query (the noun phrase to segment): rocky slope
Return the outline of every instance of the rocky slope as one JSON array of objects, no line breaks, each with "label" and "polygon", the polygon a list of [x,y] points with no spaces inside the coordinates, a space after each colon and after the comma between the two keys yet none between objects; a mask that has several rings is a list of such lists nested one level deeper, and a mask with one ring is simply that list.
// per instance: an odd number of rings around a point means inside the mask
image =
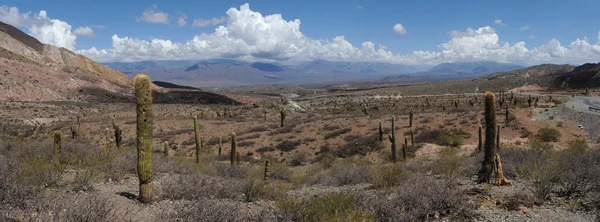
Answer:
[{"label": "rocky slope", "polygon": [[126,99],[131,97],[131,78],[126,75],[66,49],[43,43],[10,25],[0,22],[0,101],[63,101],[96,102],[104,100]]}]

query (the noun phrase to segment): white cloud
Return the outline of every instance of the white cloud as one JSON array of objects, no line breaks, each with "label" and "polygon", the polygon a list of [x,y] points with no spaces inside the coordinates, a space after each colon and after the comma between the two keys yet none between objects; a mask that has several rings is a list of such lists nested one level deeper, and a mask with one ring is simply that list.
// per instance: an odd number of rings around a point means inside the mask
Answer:
[{"label": "white cloud", "polygon": [[356,4],[356,8],[359,9],[363,9],[364,7],[362,5],[358,4]]},{"label": "white cloud", "polygon": [[227,18],[226,17],[223,17],[219,18],[201,19],[196,19],[194,20],[192,25],[197,27],[212,26],[218,25],[223,23],[227,22]]},{"label": "white cloud", "polygon": [[6,23],[20,28],[24,27],[28,32],[32,36],[39,40],[40,42],[54,45],[72,50],[74,49],[76,39],[76,35],[71,32],[72,27],[67,23],[61,20],[48,18],[46,11],[41,11],[37,14],[33,14],[30,12],[24,13],[20,13],[17,7],[0,6],[0,20]]},{"label": "white cloud", "polygon": [[156,23],[169,24],[168,13],[161,12],[159,11],[154,11],[157,9],[157,5],[152,5],[152,7],[146,9],[143,13],[141,17],[136,17],[137,22],[145,21],[143,22]]},{"label": "white cloud", "polygon": [[527,25],[523,26],[519,29],[522,31],[528,30],[531,28]]},{"label": "white cloud", "polygon": [[529,35],[529,38],[531,39],[535,39],[538,37],[534,35]]},{"label": "white cloud", "polygon": [[301,21],[297,19],[286,21],[280,14],[266,15],[251,10],[247,3],[238,8],[232,8],[227,11],[226,23],[216,28],[210,33],[203,33],[183,42],[175,42],[164,39],[156,39],[146,40],[115,35],[112,36],[112,47],[107,49],[93,48],[77,51],[91,58],[102,62],[115,61],[168,60],[195,60],[215,58],[231,58],[249,61],[257,61],[294,63],[319,59],[333,61],[355,61],[386,62],[402,64],[431,65],[447,62],[474,61],[490,61],[533,64],[548,63],[569,63],[576,64],[588,62],[596,62],[600,60],[600,42],[593,44],[586,39],[578,39],[564,46],[558,41],[554,39],[539,47],[527,48],[524,41],[511,44],[502,41],[494,28],[488,26],[475,29],[469,28],[464,31],[449,31],[449,40],[438,45],[439,50],[429,51],[418,50],[406,55],[396,54],[390,51],[387,47],[367,41],[355,46],[341,36],[326,40],[313,39],[303,34],[300,29]]},{"label": "white cloud", "polygon": [[74,34],[78,36],[96,37],[96,36],[92,28],[86,26],[84,27],[79,27],[74,30],[73,33]]},{"label": "white cloud", "polygon": [[507,26],[507,24],[503,23],[501,19],[496,19],[494,20],[494,24],[496,24],[502,26]]},{"label": "white cloud", "polygon": [[399,34],[407,34],[407,30],[404,28],[402,24],[398,23],[394,25],[393,28],[394,33]]},{"label": "white cloud", "polygon": [[179,26],[185,26],[187,24],[186,19],[187,19],[187,15],[184,13],[180,13],[180,17],[178,17],[177,22]]}]

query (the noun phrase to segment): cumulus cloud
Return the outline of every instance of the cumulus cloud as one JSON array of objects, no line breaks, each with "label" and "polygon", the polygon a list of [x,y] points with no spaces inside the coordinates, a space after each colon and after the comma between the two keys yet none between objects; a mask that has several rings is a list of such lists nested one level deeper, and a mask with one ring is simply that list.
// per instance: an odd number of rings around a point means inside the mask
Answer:
[{"label": "cumulus cloud", "polygon": [[508,26],[504,23],[503,23],[501,19],[496,19],[494,20],[494,24],[496,24],[502,26]]},{"label": "cumulus cloud", "polygon": [[527,25],[523,26],[519,29],[522,31],[528,30],[531,28]]},{"label": "cumulus cloud", "polygon": [[104,49],[93,48],[77,51],[91,58],[102,62],[117,61],[166,60],[195,60],[215,58],[231,58],[249,61],[263,61],[289,63],[294,63],[319,59],[333,61],[351,61],[387,62],[400,64],[433,65],[445,62],[476,61],[490,61],[533,64],[546,63],[568,63],[577,64],[587,62],[596,62],[600,60],[600,41],[593,43],[586,39],[578,39],[567,45],[562,45],[558,40],[554,39],[539,47],[527,48],[524,41],[511,44],[502,41],[494,28],[487,26],[475,29],[469,28],[463,31],[454,30],[449,32],[449,40],[438,45],[438,50],[430,51],[414,51],[408,55],[395,54],[386,47],[369,41],[354,45],[341,36],[323,40],[313,39],[303,34],[300,29],[301,23],[299,19],[285,20],[280,14],[264,15],[251,9],[248,4],[227,10],[226,23],[215,28],[214,32],[203,33],[183,42],[175,42],[164,39],[145,40],[126,36],[112,35],[112,48]]},{"label": "cumulus cloud", "polygon": [[398,23],[394,25],[393,28],[394,33],[399,34],[407,34],[407,30],[404,28],[402,24]]},{"label": "cumulus cloud", "polygon": [[201,19],[196,19],[194,20],[192,25],[198,27],[213,26],[225,23],[226,21],[227,23],[227,19],[226,17],[223,17],[219,18]]},{"label": "cumulus cloud", "polygon": [[177,22],[179,26],[185,26],[187,24],[186,19],[187,19],[187,15],[185,13],[181,13],[180,16],[179,18],[178,16]]},{"label": "cumulus cloud", "polygon": [[61,20],[48,18],[46,11],[41,11],[37,14],[32,14],[31,12],[21,13],[17,7],[0,6],[0,21],[1,21],[19,28],[25,28],[29,34],[37,39],[41,42],[58,46],[73,50],[76,42],[76,35],[71,32],[72,27],[67,23]]},{"label": "cumulus cloud", "polygon": [[92,28],[86,26],[84,27],[79,27],[74,30],[73,33],[74,34],[78,36],[96,37],[96,36]]},{"label": "cumulus cloud", "polygon": [[168,24],[169,22],[168,16],[169,17],[168,13],[161,12],[159,11],[154,11],[158,8],[155,4],[151,7],[146,9],[143,13],[141,17],[136,17],[137,22],[147,22],[151,23]]}]

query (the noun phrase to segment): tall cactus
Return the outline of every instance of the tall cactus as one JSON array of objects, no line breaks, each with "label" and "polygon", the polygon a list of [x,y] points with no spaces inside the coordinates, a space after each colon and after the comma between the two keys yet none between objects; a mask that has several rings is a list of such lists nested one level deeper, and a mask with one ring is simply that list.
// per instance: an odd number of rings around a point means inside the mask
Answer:
[{"label": "tall cactus", "polygon": [[164,146],[163,144],[164,148],[163,146],[163,152],[165,157],[168,157],[169,149],[169,145],[168,141],[164,141]]},{"label": "tall cactus", "polygon": [[264,118],[265,123],[267,120],[267,111],[266,108],[263,112]]},{"label": "tall cactus", "polygon": [[61,146],[62,140],[61,142],[62,138],[60,131],[56,131],[54,134],[54,161],[56,165],[60,165],[60,158],[62,150],[62,144]]},{"label": "tall cactus", "polygon": [[199,131],[198,120],[197,116],[194,116],[194,120],[195,144],[195,151],[196,163],[199,163],[200,159],[201,141],[201,139]]},{"label": "tall cactus", "polygon": [[379,133],[379,141],[382,142],[383,142],[383,134],[382,121],[379,121],[379,125],[378,129]]},{"label": "tall cactus", "polygon": [[270,161],[267,159],[265,162],[264,176],[264,180],[267,181],[269,179],[270,175]]},{"label": "tall cactus", "polygon": [[487,183],[490,179],[492,172],[494,163],[495,145],[496,128],[497,124],[496,122],[495,107],[495,95],[491,91],[487,91],[485,97],[485,121],[486,125],[485,134],[485,140],[484,159],[482,163],[482,167],[478,173],[478,183]]},{"label": "tall cactus", "polygon": [[134,84],[136,107],[136,120],[137,152],[138,158],[137,169],[139,181],[139,193],[138,198],[141,203],[148,203],[152,202],[153,187],[152,180],[152,158],[153,118],[152,105],[153,101],[151,87],[151,80],[147,75],[139,73],[134,79]]},{"label": "tall cactus", "polygon": [[286,116],[286,112],[282,109],[280,112],[280,118],[281,124],[280,122],[280,127],[284,127],[284,120]]},{"label": "tall cactus", "polygon": [[411,146],[414,147],[415,145],[414,130],[411,130],[410,132],[411,142]]},{"label": "tall cactus", "polygon": [[231,146],[230,157],[231,165],[233,165],[235,164],[236,154],[237,143],[236,142],[236,136],[235,132],[232,132],[231,137]]},{"label": "tall cactus", "polygon": [[397,162],[397,157],[398,159],[397,152],[396,134],[395,125],[396,118],[394,115],[392,118],[392,133],[388,135],[389,139],[391,143],[392,160],[393,162]]},{"label": "tall cactus", "polygon": [[482,135],[482,127],[483,126],[479,125],[478,136],[478,151],[481,151],[483,146]]},{"label": "tall cactus", "polygon": [[122,132],[121,128],[117,125],[115,125],[114,128],[115,132],[114,130],[116,146],[117,148],[121,148],[122,140]]}]

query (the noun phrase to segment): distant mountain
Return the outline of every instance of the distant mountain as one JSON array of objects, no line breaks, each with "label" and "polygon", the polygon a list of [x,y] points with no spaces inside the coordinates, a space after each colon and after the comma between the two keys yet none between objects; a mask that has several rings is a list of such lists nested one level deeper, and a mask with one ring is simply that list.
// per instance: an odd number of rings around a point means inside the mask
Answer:
[{"label": "distant mountain", "polygon": [[504,72],[522,68],[522,66],[513,64],[500,63],[489,61],[483,61],[479,62],[471,62],[449,63],[443,63],[435,66],[426,71],[406,74],[398,76],[389,76],[379,80],[385,82],[404,81],[418,77],[421,79],[438,80],[468,78],[479,77],[488,74],[499,72]]},{"label": "distant mountain", "polygon": [[498,78],[526,78],[543,76],[552,75],[560,75],[568,73],[572,71],[576,67],[566,64],[562,65],[548,64],[543,64],[506,72],[499,72],[484,76],[482,78],[490,80]]},{"label": "distant mountain", "polygon": [[148,61],[128,63],[104,63],[131,76],[143,71],[148,74],[155,80],[189,86],[206,87],[215,87],[272,84],[303,84],[343,82],[379,79],[387,75],[399,74],[424,70],[424,66],[412,66],[383,63],[351,62],[336,62],[320,60],[308,62],[296,65],[284,65],[272,63],[258,62],[251,63],[243,61],[223,59],[214,59],[199,61]]},{"label": "distant mountain", "polygon": [[198,88],[186,86],[183,86],[167,82],[159,81],[155,81],[151,82],[158,86],[169,89],[198,89]]}]

